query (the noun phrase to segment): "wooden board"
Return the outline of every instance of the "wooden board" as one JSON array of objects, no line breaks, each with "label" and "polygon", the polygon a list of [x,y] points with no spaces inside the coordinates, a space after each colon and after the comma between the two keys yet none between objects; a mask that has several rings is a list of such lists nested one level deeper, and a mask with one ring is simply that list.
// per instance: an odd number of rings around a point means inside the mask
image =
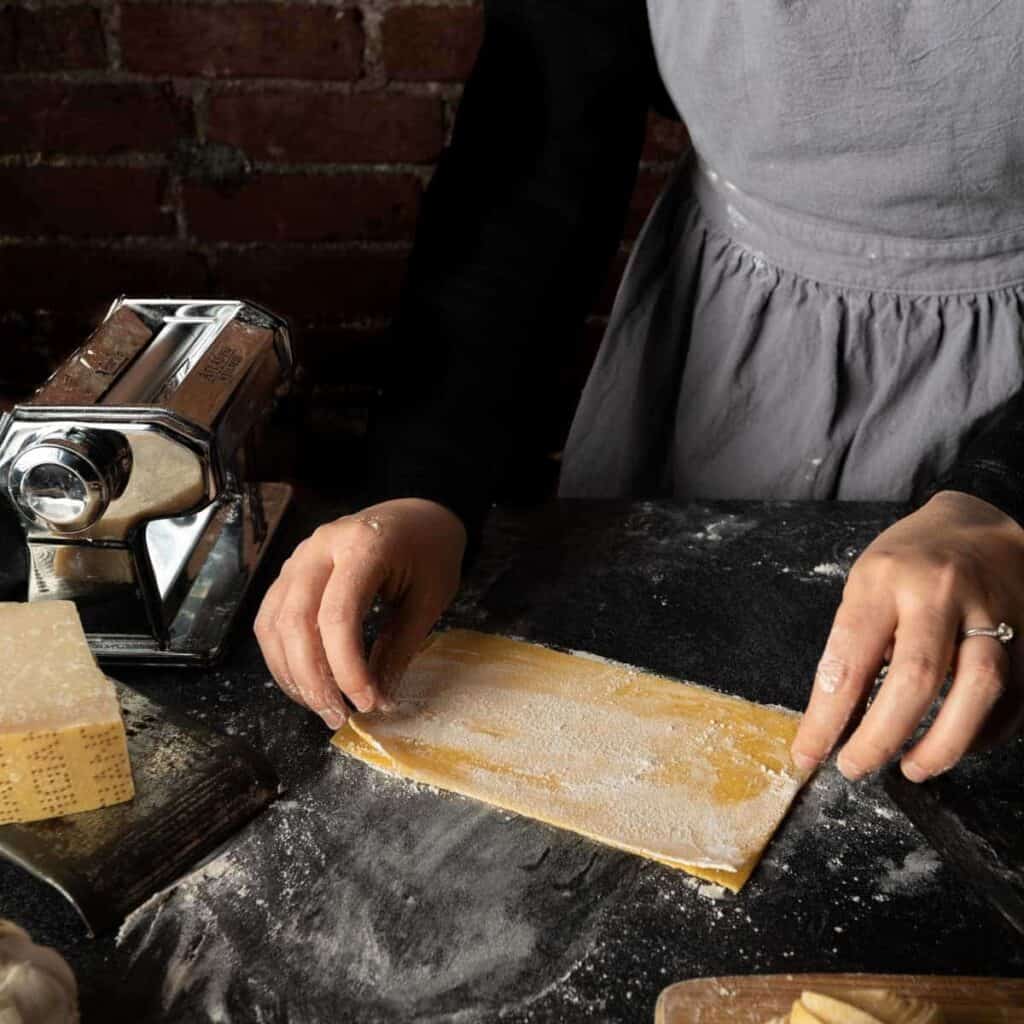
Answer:
[{"label": "wooden board", "polygon": [[778,975],[730,976],[692,980],[672,985],[662,991],[655,1010],[655,1024],[765,1024],[773,1017],[785,1014],[802,991],[809,989],[839,996],[844,992],[862,988],[887,988],[899,994],[933,1001],[940,1005],[949,1024],[1024,1024],[1024,979],[943,976],[815,973]]}]

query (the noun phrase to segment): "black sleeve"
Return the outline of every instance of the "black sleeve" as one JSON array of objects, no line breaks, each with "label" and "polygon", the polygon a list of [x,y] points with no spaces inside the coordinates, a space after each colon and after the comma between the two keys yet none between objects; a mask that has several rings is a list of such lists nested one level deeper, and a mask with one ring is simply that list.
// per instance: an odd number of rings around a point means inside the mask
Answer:
[{"label": "black sleeve", "polygon": [[977,429],[950,470],[933,483],[921,497],[920,504],[941,490],[954,490],[970,494],[992,504],[1024,526],[1024,391],[1013,398]]},{"label": "black sleeve", "polygon": [[483,45],[459,106],[452,139],[425,194],[399,309],[387,343],[388,383],[375,416],[372,447],[375,500],[404,496],[431,498],[459,514],[470,535],[469,563],[475,553],[481,528],[505,463],[528,422],[540,375],[553,373],[568,353],[605,279],[622,233],[645,131],[647,109],[658,82],[644,3],[639,0],[486,0]]}]

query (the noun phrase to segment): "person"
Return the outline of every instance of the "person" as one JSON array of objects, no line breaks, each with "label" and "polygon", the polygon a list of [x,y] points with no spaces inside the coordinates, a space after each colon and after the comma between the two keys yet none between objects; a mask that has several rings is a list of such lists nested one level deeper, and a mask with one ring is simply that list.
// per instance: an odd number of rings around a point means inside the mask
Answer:
[{"label": "person", "polygon": [[[831,5],[779,0],[764,3],[612,0],[486,0],[483,44],[460,105],[453,136],[425,196],[392,339],[396,376],[375,429],[378,501],[317,530],[297,548],[266,595],[254,626],[269,668],[284,690],[337,728],[347,716],[345,697],[359,710],[388,707],[388,694],[472,563],[491,495],[530,413],[530,396],[591,308],[621,236],[651,104],[676,107],[693,141],[636,242],[564,449],[559,495],[701,498],[880,499],[911,502],[912,511],[878,536],[852,565],[792,752],[801,768],[819,764],[842,740],[838,768],[856,780],[900,755],[903,773],[916,782],[948,770],[970,749],[1017,734],[1024,714],[1022,674],[1009,627],[1024,625],[1024,354],[1022,326],[1024,291],[1024,16],[1016,5],[977,0]],[[362,620],[377,594],[395,610],[365,658]],[[901,755],[951,672],[953,682],[932,725]],[[888,674],[865,713],[865,701],[883,664]]]}]

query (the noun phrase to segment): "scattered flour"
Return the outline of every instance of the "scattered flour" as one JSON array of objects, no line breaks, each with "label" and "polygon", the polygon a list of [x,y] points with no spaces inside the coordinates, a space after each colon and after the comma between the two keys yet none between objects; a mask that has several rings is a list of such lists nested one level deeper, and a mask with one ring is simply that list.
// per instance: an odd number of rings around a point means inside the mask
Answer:
[{"label": "scattered flour", "polygon": [[716,901],[725,900],[732,898],[731,894],[722,886],[715,884],[708,883],[699,885],[697,889],[698,895],[703,898]]},{"label": "scattered flour", "polygon": [[884,872],[878,880],[878,887],[881,892],[891,893],[918,888],[931,882],[942,865],[941,859],[935,850],[927,846],[923,846],[908,852],[899,865],[893,860],[883,860]]},{"label": "scattered flour", "polygon": [[[324,772],[295,796],[279,800],[227,848],[130,915],[116,938],[129,960],[128,979],[134,990],[154,992],[154,1019],[175,1023],[337,1019],[339,993],[360,1006],[365,1020],[463,1020],[480,1020],[479,997],[498,998],[525,1017],[535,1000],[552,998],[596,1012],[574,989],[572,978],[592,951],[587,921],[617,904],[623,857],[612,850],[595,857],[592,844],[572,843],[557,852],[546,847],[547,831],[512,814],[497,828],[488,808],[366,770],[333,751],[327,751]],[[360,805],[367,816],[351,819],[348,792],[354,783],[381,795]],[[572,898],[584,886],[598,898]],[[391,812],[383,820],[376,809],[384,806]]]},{"label": "scattered flour", "polygon": [[827,563],[820,563],[813,568],[812,572],[817,575],[829,577],[839,577],[844,578],[847,574],[847,569],[835,562],[829,562]]},{"label": "scattered flour", "polygon": [[691,539],[699,541],[721,542],[746,533],[757,525],[757,521],[734,514],[728,514],[719,518],[706,523],[704,527],[690,535]]}]

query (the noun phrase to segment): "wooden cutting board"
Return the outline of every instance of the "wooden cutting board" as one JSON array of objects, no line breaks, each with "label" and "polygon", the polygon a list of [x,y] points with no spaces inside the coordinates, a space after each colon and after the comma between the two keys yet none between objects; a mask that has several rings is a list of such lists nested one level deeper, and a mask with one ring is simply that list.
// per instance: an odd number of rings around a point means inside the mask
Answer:
[{"label": "wooden cutting board", "polygon": [[764,1024],[773,1017],[785,1014],[802,991],[809,989],[842,997],[843,992],[861,988],[887,988],[898,994],[934,1001],[942,1008],[949,1024],[1024,1024],[1024,979],[942,976],[863,974],[821,974],[727,976],[680,982],[662,990],[656,1006],[654,1024]]}]

